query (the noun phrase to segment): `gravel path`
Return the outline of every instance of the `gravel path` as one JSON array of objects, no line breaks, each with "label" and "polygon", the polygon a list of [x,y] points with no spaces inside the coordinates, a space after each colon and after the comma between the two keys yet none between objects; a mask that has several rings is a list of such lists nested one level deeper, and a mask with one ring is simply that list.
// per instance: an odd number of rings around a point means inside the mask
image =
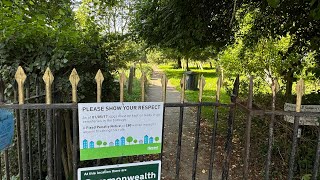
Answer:
[{"label": "gravel path", "polygon": [[[178,136],[179,120],[179,112],[180,108],[172,108],[170,107],[165,109],[164,136],[164,151],[162,164],[162,179],[168,180],[175,179],[176,167],[176,160]],[[184,113],[182,144],[181,158],[180,173],[179,179],[183,180],[187,180],[192,179],[192,165],[194,154],[195,129],[196,119],[196,108],[185,108]],[[210,144],[211,138],[208,126],[205,122],[201,122],[201,129],[200,136],[198,160],[197,173],[196,179],[203,180],[208,179],[208,175],[210,155]],[[162,90],[161,89],[161,77],[163,72],[155,67],[147,92],[147,101],[152,102],[156,102],[161,101]],[[170,84],[168,84],[167,93],[167,102],[180,102],[180,93]],[[218,168],[214,168],[214,174],[221,174],[220,172],[216,173]],[[217,176],[214,176],[213,179],[222,179]]]}]

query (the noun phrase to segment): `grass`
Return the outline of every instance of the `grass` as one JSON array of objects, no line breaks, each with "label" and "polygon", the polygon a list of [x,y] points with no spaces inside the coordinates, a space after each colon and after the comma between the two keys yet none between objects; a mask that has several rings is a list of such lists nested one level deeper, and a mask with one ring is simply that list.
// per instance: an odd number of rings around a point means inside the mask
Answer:
[{"label": "grass", "polygon": [[[274,143],[272,151],[272,172],[271,176],[275,179],[286,179],[287,173],[288,161],[292,141],[292,129],[293,125],[283,121],[282,117],[276,117],[274,128]],[[252,118],[251,133],[250,173],[253,179],[257,179],[263,176],[264,171],[265,159],[267,152],[268,146],[267,142],[269,130],[269,115],[262,117],[256,117]],[[299,148],[297,152],[295,178],[301,179],[301,177],[312,173],[313,162],[316,148],[317,131],[315,127],[303,126],[302,128],[302,137],[299,141]],[[242,157],[245,140],[245,135],[247,114],[238,107],[234,124],[233,154],[235,169],[231,170],[232,173],[241,174],[243,161],[237,157]],[[261,78],[254,79],[254,104],[263,109],[271,109],[271,90],[268,84]],[[204,89],[203,101],[215,101],[217,75],[214,69],[205,68],[204,71],[191,67],[192,71],[197,72],[204,75],[206,79],[206,85]],[[173,69],[173,65],[162,65],[158,67],[165,72],[169,79],[169,82],[173,85],[180,91],[180,80],[184,72],[182,69]],[[310,80],[305,80],[305,94],[303,103],[308,104],[318,104],[319,94],[309,94],[319,89],[318,82],[314,82]],[[227,125],[225,120],[227,116],[228,110],[223,108],[219,111],[218,132],[218,136],[225,137]],[[240,89],[239,100],[245,102],[248,96],[248,77],[241,76],[240,79]],[[193,102],[198,102],[198,91],[186,91],[186,100]],[[229,103],[230,99],[229,95],[225,89],[232,87],[231,82],[224,83],[230,85],[221,91],[221,101],[224,103]],[[285,102],[284,93],[284,89],[277,94],[277,106],[281,111]],[[202,116],[212,124],[213,114],[211,108],[203,108],[203,112]],[[293,83],[293,94],[295,94],[296,83]],[[285,86],[279,80],[280,86]]]},{"label": "grass", "polygon": [[[151,144],[135,144],[124,146],[113,146],[97,148],[81,149],[80,150],[80,159],[81,161],[86,160],[98,159],[116,157],[129,156],[138,155],[153,154],[157,154],[161,152],[161,143],[155,143]],[[150,150],[149,147],[155,148]]]},{"label": "grass", "polygon": [[[204,69],[202,70],[195,67],[190,67],[191,71],[198,73],[200,75],[202,74],[205,78],[206,83],[204,88],[202,101],[205,102],[215,102],[216,100],[215,95],[216,97],[216,92],[218,76],[215,70],[216,69],[210,69],[209,66],[204,66]],[[182,69],[175,69],[174,70],[173,65],[159,65],[159,68],[163,70],[167,76],[169,80],[169,83],[173,85],[177,90],[181,91],[180,85],[180,81],[185,71]],[[198,102],[199,96],[199,91],[186,90],[186,100],[190,102]],[[203,107],[202,112],[202,118],[204,118],[207,120],[211,121],[213,115],[212,108],[208,107]],[[223,103],[230,103],[230,97],[226,91],[226,90],[222,88],[221,90],[220,97],[220,102]]]}]

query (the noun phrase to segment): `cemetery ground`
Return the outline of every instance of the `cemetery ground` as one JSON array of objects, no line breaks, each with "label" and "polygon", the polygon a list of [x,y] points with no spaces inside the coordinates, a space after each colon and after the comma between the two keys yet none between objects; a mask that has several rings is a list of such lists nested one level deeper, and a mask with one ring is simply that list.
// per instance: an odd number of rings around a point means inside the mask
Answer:
[{"label": "cemetery ground", "polygon": [[[177,150],[179,115],[179,108],[166,108],[164,127],[164,148],[162,166],[162,179],[170,180],[171,179],[175,179]],[[180,179],[187,180],[192,178],[192,163],[194,155],[195,128],[196,126],[196,108],[186,108],[184,115],[182,142],[181,162],[180,167]],[[210,158],[211,142],[212,126],[210,122],[202,118],[200,128],[200,137],[197,172],[197,179],[208,179]],[[151,78],[149,82],[149,87],[147,91],[147,101],[162,101],[161,78],[164,72],[156,67],[155,67]],[[221,179],[221,174],[223,157],[224,145],[223,137],[217,137],[215,157],[213,172],[213,179]],[[180,102],[180,92],[175,90],[180,88],[172,85],[172,81],[169,79],[166,102]],[[234,179],[241,178],[239,175],[242,169],[240,165],[234,165],[231,167],[230,178]],[[233,164],[240,163],[240,145],[234,148],[234,153],[239,154],[233,157]],[[197,100],[197,91],[187,91],[186,94],[187,95],[186,100],[190,100],[192,93]],[[204,91],[204,101],[215,101],[209,95],[210,91]],[[203,110],[203,114],[213,117],[213,109],[207,108]],[[213,87],[216,82],[207,82],[215,78],[211,76],[211,78],[206,79],[207,85],[214,89]],[[223,98],[228,102],[228,96],[224,93]],[[206,74],[210,74],[212,70],[208,70]],[[182,77],[182,72],[176,76]],[[228,112],[224,109],[224,113]],[[167,74],[170,79],[170,74]],[[236,168],[238,170],[231,170]]]},{"label": "cemetery ground", "polygon": [[[271,170],[271,175],[273,179],[286,179],[287,175],[289,158],[292,142],[292,124],[284,121],[282,117],[276,117],[274,132],[274,141],[272,153]],[[268,143],[269,116],[263,117],[255,117],[252,119],[251,140],[249,171],[249,179],[255,179],[262,178],[264,174],[265,163]],[[167,102],[180,102],[180,80],[184,72],[182,69],[175,69],[170,65],[161,65],[155,68],[148,92],[149,97],[148,101],[161,101],[161,86],[160,80],[162,72],[166,74],[169,80],[167,96]],[[234,126],[234,131],[232,149],[232,154],[229,174],[230,179],[243,179],[243,162],[245,143],[245,136],[247,113],[238,107],[236,111]],[[317,141],[317,127],[302,127],[302,137],[299,142],[299,148],[296,161],[296,173],[295,178],[299,179],[310,175],[312,171],[313,159],[315,153]],[[213,108],[203,107],[201,122],[199,154],[197,174],[198,179],[206,179],[207,177],[211,146],[211,138],[213,123]],[[164,148],[170,151],[164,153],[164,165],[167,161],[167,166],[164,166],[163,175],[165,175],[169,172],[174,174],[175,170],[176,144],[177,138],[179,109],[175,110],[171,108],[172,110],[168,109],[166,113]],[[182,150],[186,152],[182,156],[182,160],[181,175],[182,179],[190,179],[192,166],[195,129],[194,129],[196,109],[188,108],[184,122]],[[219,117],[217,129],[214,174],[221,176],[222,164],[227,132],[227,127],[228,109],[219,106]],[[215,70],[207,67],[202,70],[192,66],[190,70],[203,74],[206,79],[206,83],[203,93],[203,102],[215,102],[216,86],[218,77]],[[261,110],[271,108],[271,96],[267,86],[254,87],[254,109]],[[225,80],[220,97],[221,103],[229,103],[232,83]],[[247,106],[247,92],[248,85],[244,76],[239,80],[242,84],[240,89],[245,89],[239,94],[238,103]],[[185,100],[191,102],[197,102],[199,91],[190,91],[186,90]],[[276,109],[283,110],[283,106],[286,101],[283,94],[277,93]],[[307,86],[306,91],[307,96],[304,100],[307,104],[311,100],[316,100],[310,89],[310,82],[306,82]],[[183,149],[187,145],[191,149]],[[171,159],[171,161],[166,160]]]}]

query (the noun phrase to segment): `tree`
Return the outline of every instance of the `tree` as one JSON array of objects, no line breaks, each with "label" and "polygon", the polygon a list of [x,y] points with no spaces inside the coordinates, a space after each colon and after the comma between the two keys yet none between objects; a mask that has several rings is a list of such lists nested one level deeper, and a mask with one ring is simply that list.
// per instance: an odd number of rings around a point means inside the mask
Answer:
[{"label": "tree", "polygon": [[136,138],[133,142],[136,144],[138,141]]},{"label": "tree", "polygon": [[155,140],[156,142],[160,140],[160,138],[159,137],[155,137]]},{"label": "tree", "polygon": [[211,46],[219,47],[224,45],[232,39],[230,24],[232,24],[233,5],[233,1],[229,0],[217,1],[200,1],[188,0],[184,1],[176,0],[154,1],[142,0],[134,6],[136,7],[135,20],[131,24],[132,32],[144,40],[148,46],[153,47],[158,46],[161,48],[169,48],[177,50],[182,56],[188,62],[193,50],[200,48],[204,48],[210,45]]},{"label": "tree", "polygon": [[103,142],[103,145],[106,146],[107,146],[107,142]]},{"label": "tree", "polygon": [[[301,71],[304,57],[308,54],[313,54],[317,62],[317,66],[308,70],[320,78],[319,63],[320,65],[319,51],[320,43],[320,26],[319,22],[320,16],[320,7],[318,1],[300,1],[290,0],[281,2],[277,0],[269,0],[267,1],[243,1],[247,8],[242,13],[246,13],[249,11],[256,10],[256,12],[251,30],[244,38],[245,46],[255,46],[261,38],[270,38],[277,39],[280,37],[284,37],[288,35],[291,37],[291,44],[286,53],[281,54],[283,62],[291,62],[287,68],[281,73],[285,75],[286,87],[287,85],[286,92],[287,96],[292,95],[292,82],[293,84],[295,74],[299,75]],[[291,61],[294,55],[298,60]]]},{"label": "tree", "polygon": [[95,143],[100,147],[102,145],[102,141],[100,140],[99,140]]},{"label": "tree", "polygon": [[132,141],[133,141],[133,137],[132,136],[128,136],[130,137],[127,137],[126,141],[129,143],[129,146]]},{"label": "tree", "polygon": [[[113,83],[113,78],[111,73],[116,68],[123,65],[118,60],[109,58],[114,52],[107,50],[111,48],[112,43],[108,42],[113,39],[101,36],[94,23],[87,18],[85,28],[80,28],[80,24],[74,17],[75,15],[71,8],[70,2],[62,0],[54,3],[48,2],[33,4],[16,1],[13,3],[2,4],[0,11],[0,30],[4,33],[0,37],[0,65],[1,69],[0,73],[6,82],[13,76],[19,64],[23,66],[30,79],[34,79],[36,75],[42,75],[48,66],[54,74],[55,80],[60,82],[56,87],[63,95],[63,101],[69,101],[70,97],[69,89],[71,85],[65,77],[66,74],[71,73],[72,68],[76,68],[81,80],[78,97],[82,100],[87,100],[95,98],[95,94],[85,92],[94,92],[95,86],[92,82],[92,78],[100,68],[104,74],[105,83]],[[113,91],[112,88],[104,86],[104,90],[108,90]],[[91,62],[92,66],[87,66],[87,61]],[[46,11],[52,7],[55,11]],[[108,47],[106,42],[110,44]]]}]

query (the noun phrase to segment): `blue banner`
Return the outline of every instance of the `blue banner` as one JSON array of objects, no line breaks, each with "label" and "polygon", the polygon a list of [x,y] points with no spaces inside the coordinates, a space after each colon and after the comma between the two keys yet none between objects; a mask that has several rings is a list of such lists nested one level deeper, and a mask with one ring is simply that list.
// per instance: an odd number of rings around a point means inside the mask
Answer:
[{"label": "blue banner", "polygon": [[2,151],[9,147],[12,143],[13,138],[14,134],[14,119],[13,112],[9,110],[5,109],[0,109],[0,151]]}]

